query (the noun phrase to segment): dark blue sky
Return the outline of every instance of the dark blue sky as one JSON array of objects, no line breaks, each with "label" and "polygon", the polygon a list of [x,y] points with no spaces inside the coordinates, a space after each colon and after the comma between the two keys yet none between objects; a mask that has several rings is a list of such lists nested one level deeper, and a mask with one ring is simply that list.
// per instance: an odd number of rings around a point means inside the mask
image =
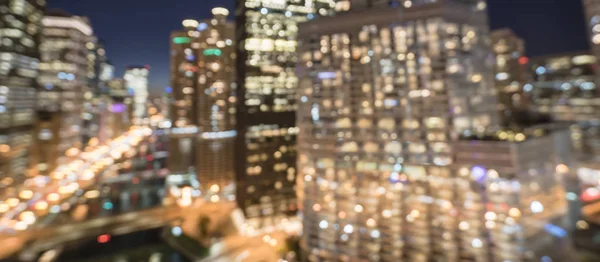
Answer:
[{"label": "dark blue sky", "polygon": [[[210,17],[211,7],[223,6],[233,11],[235,0],[49,0],[49,8],[60,8],[74,14],[86,16],[90,18],[97,35],[105,41],[109,58],[117,68],[117,76],[122,76],[123,67],[130,64],[147,64],[151,66],[150,86],[153,92],[161,91],[169,82],[169,32],[182,28],[180,22],[186,18],[202,19]],[[588,49],[581,0],[488,0],[491,28],[509,27],[526,40],[528,56],[533,56],[561,52]]]}]

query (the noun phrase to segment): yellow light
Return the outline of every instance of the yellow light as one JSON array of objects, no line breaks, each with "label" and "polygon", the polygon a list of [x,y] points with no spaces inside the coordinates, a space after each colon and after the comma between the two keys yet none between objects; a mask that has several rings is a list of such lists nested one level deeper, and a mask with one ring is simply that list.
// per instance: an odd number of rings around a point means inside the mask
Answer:
[{"label": "yellow light", "polygon": [[569,172],[569,168],[567,166],[563,164],[558,164],[556,168],[556,172],[561,173],[567,173]]},{"label": "yellow light", "polygon": [[11,207],[16,207],[20,202],[20,200],[16,198],[10,198],[6,200],[6,204],[7,204]]},{"label": "yellow light", "polygon": [[26,230],[28,226],[25,222],[21,221],[17,222],[16,221],[14,228],[15,230],[22,231]]},{"label": "yellow light", "polygon": [[221,199],[220,198],[218,195],[214,195],[210,197],[210,201],[213,202],[217,202]]},{"label": "yellow light", "polygon": [[60,195],[56,193],[52,193],[47,196],[47,200],[51,202],[56,202],[60,200]]},{"label": "yellow light", "polygon": [[504,140],[508,138],[508,134],[505,132],[500,132],[498,136],[501,140]]},{"label": "yellow light", "polygon": [[44,201],[39,201],[41,202],[37,202],[34,207],[37,210],[42,211],[47,209],[48,207],[48,203]]},{"label": "yellow light", "polygon": [[84,198],[85,197],[89,199],[93,199],[99,197],[100,193],[100,192],[96,190],[91,190],[93,191],[89,191],[84,194]]},{"label": "yellow light", "polygon": [[19,197],[22,199],[28,200],[32,198],[33,196],[33,192],[29,190],[25,190],[21,192],[20,191]]},{"label": "yellow light", "polygon": [[56,172],[52,173],[51,177],[56,180],[62,180],[65,176],[65,174],[60,172]]},{"label": "yellow light", "polygon": [[8,211],[10,209],[9,205],[5,203],[1,203],[0,206],[0,213],[4,213]]},{"label": "yellow light", "polygon": [[10,150],[11,149],[9,145],[3,144],[1,145],[0,146],[0,153],[8,153]]},{"label": "yellow light", "polygon": [[36,217],[34,213],[30,211],[26,211],[22,213],[21,213],[19,217],[22,221],[29,225],[35,223],[36,219]]},{"label": "yellow light", "polygon": [[370,218],[366,221],[366,225],[370,227],[374,227],[376,225],[376,221],[372,218]]},{"label": "yellow light", "polygon": [[229,13],[228,9],[221,7],[217,7],[212,9],[212,13],[213,15],[217,15],[228,16],[229,14]]},{"label": "yellow light", "polygon": [[576,225],[577,229],[581,230],[585,230],[589,228],[589,224],[586,221],[580,220],[576,222]]},{"label": "yellow light", "polygon": [[99,145],[99,141],[98,138],[94,137],[95,138],[91,138],[88,143],[89,146],[94,147],[98,146]]},{"label": "yellow light", "polygon": [[214,184],[210,187],[210,188],[211,191],[215,192],[219,192],[220,188],[218,185]]},{"label": "yellow light", "polygon": [[513,217],[519,217],[521,214],[520,210],[516,208],[511,208],[509,211],[509,215]]},{"label": "yellow light", "polygon": [[526,138],[527,137],[523,134],[522,133],[518,133],[515,137],[515,140],[518,142],[524,141]]},{"label": "yellow light", "polygon": [[191,19],[187,19],[183,21],[182,24],[185,27],[195,28],[198,27],[199,23],[198,21]]}]

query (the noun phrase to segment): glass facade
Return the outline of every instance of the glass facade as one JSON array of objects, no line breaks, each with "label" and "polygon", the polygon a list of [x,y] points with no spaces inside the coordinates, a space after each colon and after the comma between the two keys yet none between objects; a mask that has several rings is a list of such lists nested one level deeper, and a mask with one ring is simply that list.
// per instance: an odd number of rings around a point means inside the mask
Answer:
[{"label": "glass facade", "polygon": [[524,41],[511,30],[507,28],[491,31],[491,38],[492,50],[496,56],[494,68],[495,78],[495,85],[498,91],[499,109],[501,119],[503,125],[507,125],[514,120],[514,117],[529,109],[529,101],[528,96],[524,95],[523,86],[531,81],[531,75],[528,69],[529,58],[525,57],[525,46]]},{"label": "glass facade", "polygon": [[588,52],[572,52],[574,53],[559,54],[536,58],[532,58],[530,64],[530,72],[533,76],[533,82],[527,84],[522,88],[530,95],[535,110],[541,113],[548,114],[557,120],[578,122],[594,120],[598,119],[597,113],[600,108],[600,98],[598,89],[596,88],[595,79],[597,73],[596,64],[597,58]]},{"label": "glass facade", "polygon": [[134,124],[141,124],[144,118],[147,117],[147,105],[146,105],[148,98],[148,84],[149,66],[131,66],[126,69],[124,77],[126,88],[133,94],[134,108]]},{"label": "glass facade", "polygon": [[235,164],[238,188],[237,193],[238,203],[249,219],[250,226],[261,227],[275,224],[297,213],[297,207],[294,187],[296,176],[296,137],[299,129],[295,127],[295,113],[297,105],[296,95],[298,80],[296,76],[298,23],[332,13],[336,4],[334,0],[238,0],[236,13],[237,41],[237,117],[237,134]]},{"label": "glass facade", "polygon": [[212,10],[214,17],[207,21],[183,20],[185,30],[173,32],[171,38],[171,116],[172,126],[170,136],[170,155],[169,169],[176,173],[184,173],[195,170],[203,195],[213,201],[224,199],[235,200],[235,185],[233,155],[236,132],[235,127],[236,99],[235,69],[234,24],[226,21],[229,11],[223,8],[216,8]]},{"label": "glass facade", "polygon": [[479,196],[479,192],[468,187],[470,179],[461,179],[455,169],[453,144],[461,134],[496,128],[498,123],[493,71],[493,56],[488,47],[489,37],[485,5],[475,1],[386,1],[372,2],[350,1],[351,11],[331,17],[324,17],[300,25],[298,74],[299,78],[297,123],[300,130],[298,141],[298,191],[304,224],[303,247],[307,261],[458,261],[463,258],[486,262],[481,236],[460,234],[458,227],[462,214],[482,219],[475,214],[482,204],[465,207],[461,204]]},{"label": "glass facade", "polygon": [[59,10],[47,13],[43,20],[44,27],[40,49],[41,55],[39,85],[37,100],[38,121],[36,127],[36,148],[32,162],[37,164],[36,172],[46,174],[52,170],[65,159],[64,153],[71,147],[81,148],[83,135],[83,104],[86,92],[90,91],[88,72],[88,60],[89,48],[95,44],[95,38],[91,27],[87,18],[71,15]]},{"label": "glass facade", "polygon": [[38,85],[36,79],[39,74],[39,51],[41,31],[41,25],[45,1],[23,0],[6,0],[0,2],[0,63],[0,194],[7,187],[22,182],[28,169],[29,150],[34,139],[33,135],[35,119],[35,98]]}]

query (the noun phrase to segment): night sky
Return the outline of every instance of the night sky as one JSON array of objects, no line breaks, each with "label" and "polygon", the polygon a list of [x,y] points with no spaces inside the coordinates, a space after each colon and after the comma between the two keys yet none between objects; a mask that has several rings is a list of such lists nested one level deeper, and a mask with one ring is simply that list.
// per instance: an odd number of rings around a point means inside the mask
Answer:
[{"label": "night sky", "polygon": [[[108,57],[117,68],[116,76],[122,77],[124,67],[131,64],[151,65],[150,88],[153,93],[162,91],[169,83],[169,37],[171,31],[181,29],[181,21],[186,18],[203,19],[211,17],[210,10],[217,5],[233,10],[235,0],[49,0],[49,8],[60,8],[76,15],[89,16],[96,34],[105,41]],[[586,32],[581,0],[488,0],[491,28],[495,29],[505,27],[511,28],[526,41],[528,56],[534,56],[570,51],[583,50],[589,48],[586,38]]]}]

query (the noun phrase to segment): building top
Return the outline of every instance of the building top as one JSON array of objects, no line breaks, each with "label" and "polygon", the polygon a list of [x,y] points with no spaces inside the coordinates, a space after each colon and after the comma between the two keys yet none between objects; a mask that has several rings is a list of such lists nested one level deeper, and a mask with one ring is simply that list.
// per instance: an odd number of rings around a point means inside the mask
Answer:
[{"label": "building top", "polygon": [[151,67],[148,65],[128,65],[126,68],[126,70],[137,69],[145,69],[150,70]]},{"label": "building top", "polygon": [[[433,17],[444,17],[452,21],[459,23],[478,24],[487,25],[487,15],[472,15],[474,11],[480,10],[476,5],[466,5],[460,0],[437,0],[433,2],[429,1],[421,1],[428,4],[414,5],[408,7],[393,3],[387,4],[375,4],[368,6],[364,3],[364,7],[351,9],[347,12],[340,12],[333,16],[322,16],[317,19],[311,20],[300,24],[299,38],[315,33],[322,33],[346,31],[352,28],[361,28],[365,25],[388,25],[391,23],[397,23]],[[453,11],[448,11],[449,7]],[[480,11],[486,9],[484,7]]]}]

